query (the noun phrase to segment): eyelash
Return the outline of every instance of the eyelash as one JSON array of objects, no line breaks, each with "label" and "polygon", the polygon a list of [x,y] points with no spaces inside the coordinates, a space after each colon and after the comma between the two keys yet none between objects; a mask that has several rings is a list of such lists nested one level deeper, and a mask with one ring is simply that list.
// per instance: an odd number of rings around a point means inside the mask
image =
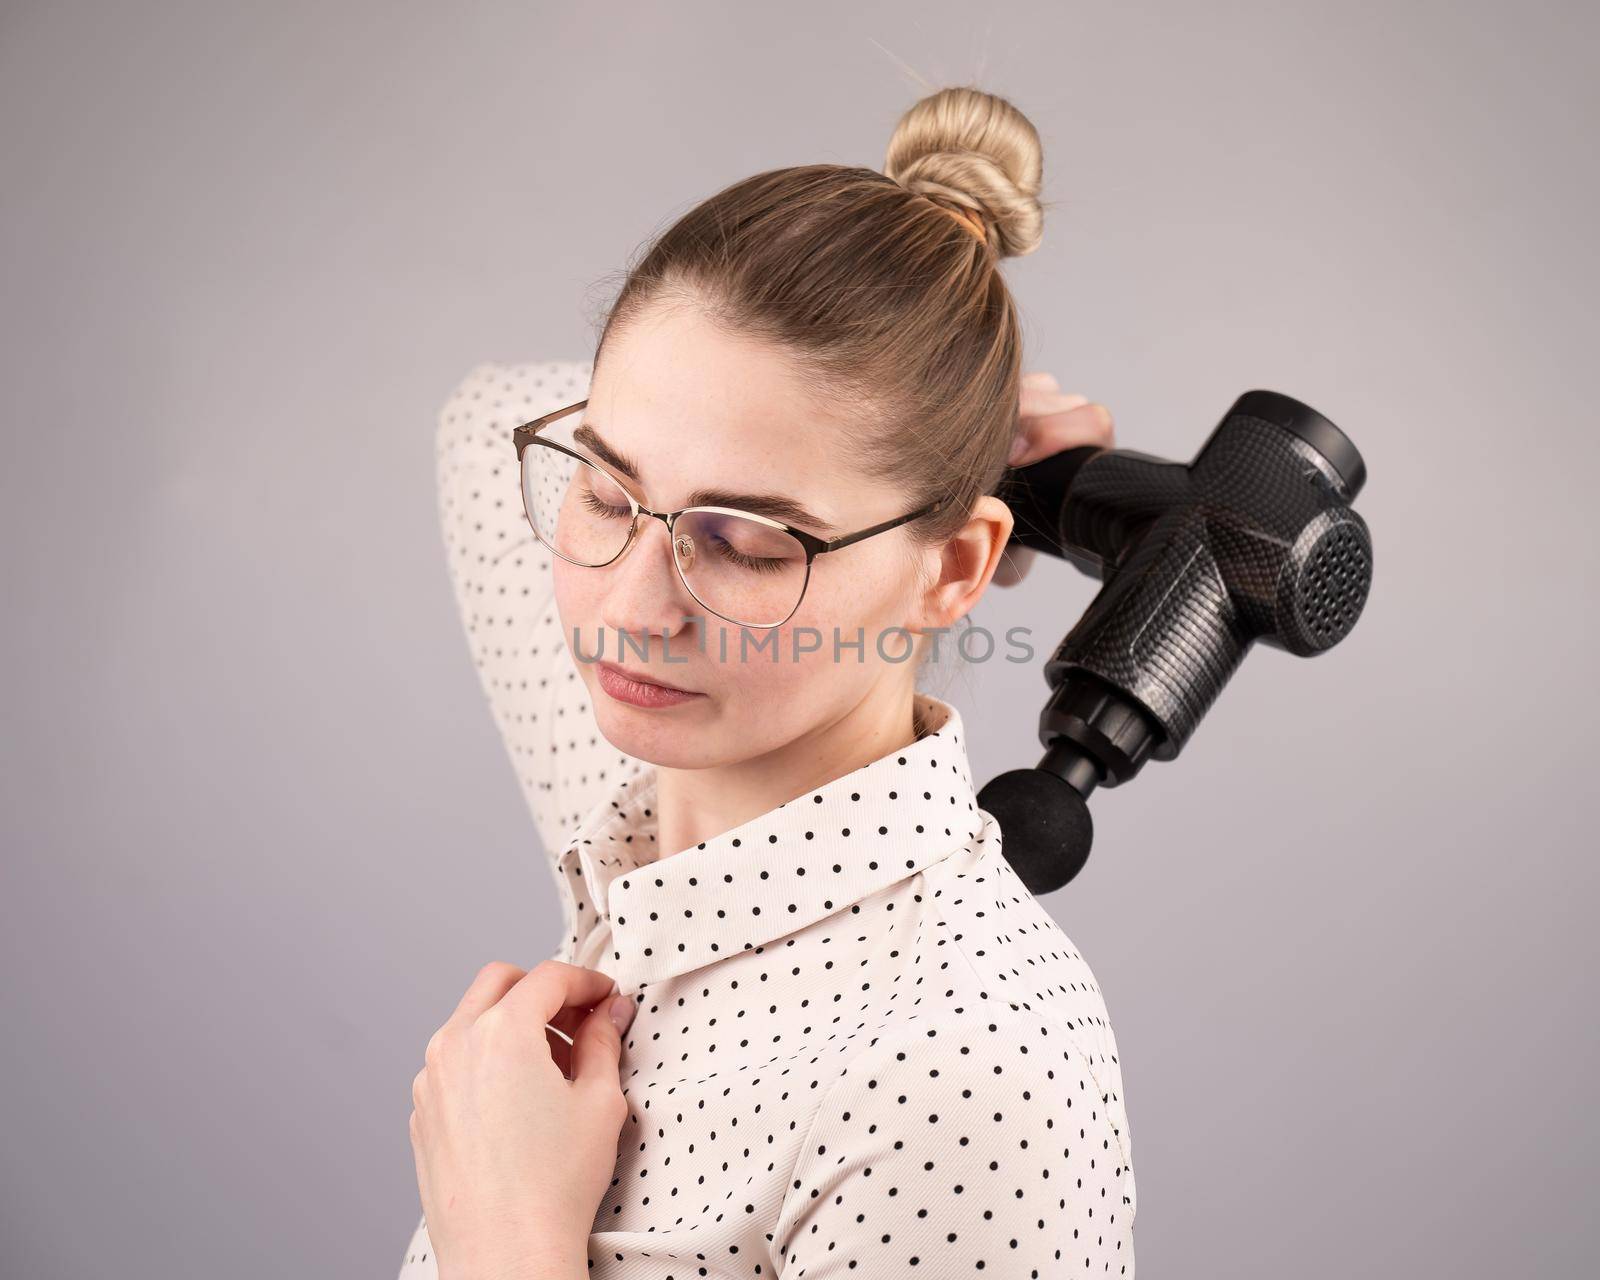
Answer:
[{"label": "eyelash", "polygon": [[761,573],[777,573],[782,572],[785,566],[785,562],[768,558],[757,559],[746,556],[730,548],[725,547],[722,554],[738,566],[748,568]]},{"label": "eyelash", "polygon": [[[723,543],[722,555],[738,566],[764,573],[778,573],[784,571],[785,561],[766,558],[750,558]],[[580,498],[594,513],[620,518],[631,513],[602,502],[591,492],[585,492]]]},{"label": "eyelash", "polygon": [[596,497],[592,491],[587,490],[581,495],[581,499],[592,512],[601,515],[609,515],[619,518],[632,512],[628,509],[619,509],[603,502]]}]

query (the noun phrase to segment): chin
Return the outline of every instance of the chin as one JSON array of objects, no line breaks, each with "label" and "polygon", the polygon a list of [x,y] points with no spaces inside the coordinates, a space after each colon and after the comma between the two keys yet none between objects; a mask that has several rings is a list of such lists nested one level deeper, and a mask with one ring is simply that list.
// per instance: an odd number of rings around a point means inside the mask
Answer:
[{"label": "chin", "polygon": [[590,674],[586,681],[594,708],[596,722],[602,734],[613,747],[629,756],[669,768],[700,768],[722,762],[714,749],[715,731],[708,728],[706,716],[711,700],[707,698],[673,708],[644,708],[620,702],[604,690]]}]

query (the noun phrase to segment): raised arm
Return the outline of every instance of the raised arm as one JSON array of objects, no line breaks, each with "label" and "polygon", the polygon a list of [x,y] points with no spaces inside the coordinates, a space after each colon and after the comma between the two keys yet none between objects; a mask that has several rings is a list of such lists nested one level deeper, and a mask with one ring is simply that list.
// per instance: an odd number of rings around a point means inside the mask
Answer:
[{"label": "raised arm", "polygon": [[[534,537],[524,515],[512,431],[517,425],[586,397],[591,366],[580,362],[541,362],[520,364],[483,363],[466,374],[439,411],[436,433],[438,511],[454,593],[480,681],[555,876],[555,859],[568,832],[636,761],[613,747],[598,731],[588,693],[566,645],[554,597],[550,552]],[[573,923],[569,918],[563,936],[570,937]]]}]

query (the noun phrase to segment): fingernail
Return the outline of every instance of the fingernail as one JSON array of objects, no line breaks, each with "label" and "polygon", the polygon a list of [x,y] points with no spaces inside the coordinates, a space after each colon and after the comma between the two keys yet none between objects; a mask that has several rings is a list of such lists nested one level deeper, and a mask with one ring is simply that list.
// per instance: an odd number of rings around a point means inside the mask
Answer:
[{"label": "fingernail", "polygon": [[611,1000],[608,1012],[620,1035],[632,1021],[635,1006],[631,998],[623,995],[618,995]]}]

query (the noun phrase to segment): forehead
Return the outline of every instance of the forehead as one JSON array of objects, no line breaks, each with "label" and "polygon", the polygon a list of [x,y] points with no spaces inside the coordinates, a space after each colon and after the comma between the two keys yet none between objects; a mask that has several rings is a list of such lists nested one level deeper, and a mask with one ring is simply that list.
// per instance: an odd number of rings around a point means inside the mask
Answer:
[{"label": "forehead", "polygon": [[847,421],[808,390],[807,375],[771,347],[726,332],[689,305],[656,308],[608,336],[582,416],[609,443],[639,463],[640,481],[651,504],[672,508],[684,502],[692,489],[711,487],[776,493],[795,498],[831,523],[844,525],[870,490],[847,459],[841,444],[861,425]]}]

